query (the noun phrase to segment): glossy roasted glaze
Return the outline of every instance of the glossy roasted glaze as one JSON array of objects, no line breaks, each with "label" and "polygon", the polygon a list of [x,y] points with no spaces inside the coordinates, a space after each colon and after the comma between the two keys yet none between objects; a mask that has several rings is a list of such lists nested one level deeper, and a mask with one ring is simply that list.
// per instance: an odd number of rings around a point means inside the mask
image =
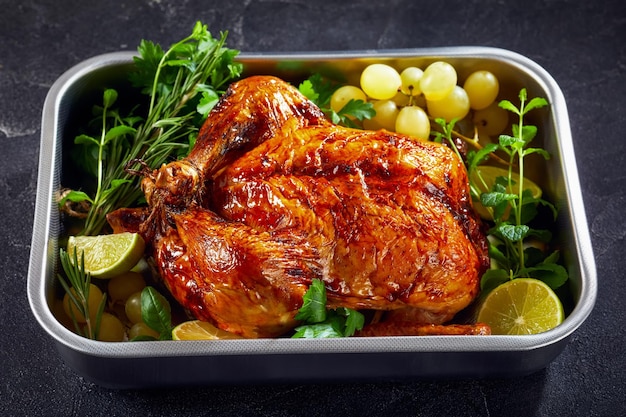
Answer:
[{"label": "glossy roasted glaze", "polygon": [[[143,185],[150,210],[123,209],[109,217],[116,231],[138,229],[149,243],[162,277],[175,298],[196,317],[213,322],[223,329],[250,337],[271,337],[283,334],[296,324],[293,318],[312,279],[319,278],[325,281],[330,307],[342,306],[359,309],[393,310],[398,322],[411,321],[415,324],[443,324],[472,302],[479,290],[479,279],[488,264],[486,238],[470,204],[467,175],[461,160],[445,146],[383,131],[362,131],[336,126],[326,121],[321,111],[288,84],[272,77],[251,77],[234,84],[209,116],[189,157],[162,167],[144,178]],[[445,333],[441,326],[427,331]]]}]

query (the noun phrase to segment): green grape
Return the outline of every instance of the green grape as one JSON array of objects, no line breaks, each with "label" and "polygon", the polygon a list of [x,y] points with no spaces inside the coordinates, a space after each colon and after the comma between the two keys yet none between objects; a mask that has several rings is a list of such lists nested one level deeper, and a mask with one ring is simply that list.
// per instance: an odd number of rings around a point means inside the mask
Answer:
[{"label": "green grape", "polygon": [[423,76],[423,72],[420,68],[414,67],[407,67],[400,73],[401,81],[402,81],[401,88],[401,92],[406,95],[411,96],[417,96],[421,94],[420,84],[420,80]]},{"label": "green grape", "polygon": [[141,311],[141,290],[130,295],[126,301],[125,306],[125,312],[127,317],[131,323],[137,323],[143,321]]},{"label": "green grape", "polygon": [[149,327],[145,322],[139,322],[134,324],[129,330],[129,340],[139,336],[149,336],[158,339],[160,335],[158,332]]},{"label": "green grape", "polygon": [[479,135],[485,135],[489,136],[498,135],[504,131],[509,124],[509,112],[502,108],[495,102],[494,102],[486,108],[481,110],[475,111],[472,118]]},{"label": "green grape", "polygon": [[[90,284],[89,289],[89,293],[87,303],[90,319],[94,322],[103,296],[102,290],[94,284]],[[70,299],[68,294],[66,293],[63,299],[63,308],[68,317],[74,317],[77,323],[85,323],[87,318],[81,313]],[[70,291],[76,296],[76,291],[72,288]]]},{"label": "green grape", "polygon": [[107,312],[103,312],[101,317],[99,331],[98,329],[97,340],[101,341],[112,342],[120,342],[124,340],[125,332],[124,326],[118,318],[112,314]]},{"label": "green grape", "polygon": [[370,130],[374,130],[385,129],[390,131],[394,131],[397,116],[399,111],[396,103],[392,100],[380,100],[373,103],[373,107],[376,112],[375,116],[370,119],[365,119],[363,122],[363,128]]},{"label": "green grape", "polygon": [[487,107],[494,102],[499,92],[499,84],[498,80],[494,74],[485,70],[480,70],[470,74],[463,85],[469,97],[471,108],[475,110],[481,110]]},{"label": "green grape", "polygon": [[452,92],[442,99],[434,101],[427,100],[427,109],[430,116],[434,118],[442,118],[449,122],[453,119],[461,120],[467,115],[470,109],[470,102],[467,94],[463,88],[459,86],[454,86]]},{"label": "green grape", "polygon": [[361,89],[371,98],[379,100],[385,100],[393,98],[396,94],[401,86],[402,82],[400,75],[393,67],[385,64],[371,64],[365,68],[361,74],[360,81]]},{"label": "green grape", "polygon": [[423,109],[417,106],[406,106],[399,111],[396,121],[395,128],[396,132],[404,134],[411,135],[423,140],[427,140],[430,133],[430,122],[426,113]]},{"label": "green grape", "polygon": [[420,87],[427,100],[431,101],[440,100],[447,96],[453,89],[457,82],[457,73],[453,66],[443,61],[436,61],[431,64],[425,69],[420,81]]},{"label": "green grape", "polygon": [[147,285],[142,275],[137,272],[130,271],[124,274],[111,278],[108,283],[107,290],[110,299],[114,301],[124,301],[132,294],[143,289]]},{"label": "green grape", "polygon": [[332,94],[330,101],[330,106],[333,111],[338,112],[351,100],[360,100],[366,102],[367,98],[366,94],[359,88],[355,86],[350,85],[346,85],[339,88]]}]

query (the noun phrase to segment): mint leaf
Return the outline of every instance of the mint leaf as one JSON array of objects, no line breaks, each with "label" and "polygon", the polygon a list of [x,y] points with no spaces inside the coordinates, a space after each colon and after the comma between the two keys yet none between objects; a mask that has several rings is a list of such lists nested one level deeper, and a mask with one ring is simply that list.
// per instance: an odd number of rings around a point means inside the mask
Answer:
[{"label": "mint leaf", "polygon": [[519,273],[541,280],[553,289],[556,289],[563,285],[568,279],[568,275],[567,271],[563,266],[553,263],[542,263],[532,267],[526,268]]},{"label": "mint leaf", "polygon": [[486,192],[481,194],[480,200],[482,205],[488,207],[497,207],[500,203],[509,201],[517,199],[517,195],[503,192]]},{"label": "mint leaf", "polygon": [[488,159],[490,155],[498,149],[498,145],[494,143],[488,143],[482,148],[477,151],[473,151],[468,152],[467,159],[468,172],[472,173],[471,172],[475,170],[477,166],[484,162]]},{"label": "mint leaf", "polygon": [[497,229],[498,231],[503,237],[512,242],[517,242],[525,238],[530,228],[526,225],[501,224]]},{"label": "mint leaf", "polygon": [[501,100],[498,104],[498,106],[513,113],[518,115],[520,114],[520,110],[513,104],[508,100]]},{"label": "mint leaf", "polygon": [[535,153],[537,153],[544,157],[544,159],[549,160],[551,157],[549,153],[543,149],[541,148],[527,148],[523,151],[525,156]]},{"label": "mint leaf", "polygon": [[514,136],[504,135],[500,135],[499,140],[499,144],[501,145],[501,149],[510,155],[514,155],[516,153],[521,151],[527,143],[523,139],[517,132],[517,125],[513,125],[512,131],[513,129]]},{"label": "mint leaf", "polygon": [[[537,127],[533,125],[524,125],[521,131],[521,135],[517,131],[516,135],[521,136],[521,137],[524,143],[524,145],[526,145],[532,141],[536,136],[537,132]],[[516,126],[518,125],[514,125],[514,129],[513,130],[514,132],[519,130]]]},{"label": "mint leaf", "polygon": [[506,267],[509,263],[509,259],[496,244],[490,242],[489,247],[488,249],[490,258],[496,262],[500,267]]},{"label": "mint leaf", "polygon": [[486,294],[500,285],[508,281],[510,278],[507,272],[503,269],[488,269],[483,275],[480,282],[481,292],[484,294]]},{"label": "mint leaf", "polygon": [[524,114],[534,109],[543,107],[548,105],[548,101],[543,98],[539,97],[535,97],[528,102],[524,108]]}]

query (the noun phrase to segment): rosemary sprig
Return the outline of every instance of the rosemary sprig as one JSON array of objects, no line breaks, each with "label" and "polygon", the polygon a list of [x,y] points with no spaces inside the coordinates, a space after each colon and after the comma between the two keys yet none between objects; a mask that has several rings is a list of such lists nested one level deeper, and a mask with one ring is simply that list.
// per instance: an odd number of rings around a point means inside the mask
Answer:
[{"label": "rosemary sprig", "polygon": [[[59,249],[59,255],[63,271],[67,279],[61,274],[57,274],[58,280],[68,296],[72,307],[69,310],[70,314],[76,333],[85,337],[96,340],[100,326],[101,319],[106,303],[106,294],[102,295],[95,314],[91,310],[89,303],[91,287],[91,279],[90,274],[85,272],[84,265],[84,254],[81,253],[80,264],[75,250],[73,254],[73,263],[70,259],[69,254],[63,249]],[[83,316],[85,321],[84,326],[76,320],[78,315]]]},{"label": "rosemary sprig", "polygon": [[154,169],[175,156],[184,156],[194,144],[200,125],[223,91],[228,82],[240,76],[243,65],[233,62],[238,51],[225,48],[227,33],[221,33],[219,39],[214,39],[208,31],[206,25],[197,22],[191,35],[172,45],[166,52],[159,45],[143,40],[138,48],[139,56],[134,59],[136,69],[129,77],[132,84],[151,97],[145,121],[132,114],[125,118],[120,117],[118,109],[111,108],[117,99],[117,91],[109,89],[104,92],[103,107],[96,107],[100,130],[96,138],[85,134],[77,136],[75,145],[84,145],[82,151],[75,153],[78,164],[96,176],[96,189],[93,197],[82,191],[75,190],[65,194],[58,204],[63,207],[68,200],[76,203],[86,201],[90,204],[83,229],[80,234],[91,235],[100,233],[106,222],[106,215],[117,208],[132,206],[143,196],[139,184],[140,178],[126,171],[138,167],[132,161],[141,160],[143,165]]}]

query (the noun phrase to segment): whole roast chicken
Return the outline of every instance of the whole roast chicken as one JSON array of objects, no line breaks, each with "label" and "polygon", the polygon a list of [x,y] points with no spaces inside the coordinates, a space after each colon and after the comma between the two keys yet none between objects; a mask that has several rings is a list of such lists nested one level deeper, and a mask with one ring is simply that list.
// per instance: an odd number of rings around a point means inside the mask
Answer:
[{"label": "whole roast chicken", "polygon": [[141,233],[163,281],[175,299],[193,316],[245,337],[275,337],[287,333],[299,323],[294,319],[312,279],[322,279],[326,287],[329,308],[344,307],[362,310],[380,310],[379,319],[362,330],[359,335],[487,334],[490,330],[482,324],[446,324],[473,301],[479,292],[479,280],[489,263],[485,233],[471,206],[467,175],[462,161],[447,146],[385,131],[365,131],[338,126],[328,121],[321,110],[287,82],[271,76],[253,76],[232,84],[205,121],[189,157],[143,173],[142,186],[148,207],[119,209],[107,217],[115,232],[132,231]]}]

